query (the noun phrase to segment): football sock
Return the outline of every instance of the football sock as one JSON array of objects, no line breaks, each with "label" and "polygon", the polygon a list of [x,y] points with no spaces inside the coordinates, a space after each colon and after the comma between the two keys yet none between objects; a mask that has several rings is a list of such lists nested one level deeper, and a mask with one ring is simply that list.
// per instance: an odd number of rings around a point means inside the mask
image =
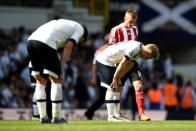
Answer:
[{"label": "football sock", "polygon": [[44,118],[47,117],[46,110],[46,96],[45,89],[45,85],[40,84],[36,84],[35,94],[36,102],[37,100],[37,105],[40,116],[40,118]]},{"label": "football sock", "polygon": [[114,94],[113,98],[114,96],[113,100],[115,100],[114,107],[114,115],[117,117],[121,116],[120,115],[120,92],[114,92]]},{"label": "football sock", "polygon": [[39,115],[39,113],[36,100],[35,96],[35,92],[34,91],[33,97],[32,110],[32,116],[34,117],[38,117]]},{"label": "football sock", "polygon": [[138,108],[139,115],[143,114],[144,112],[144,95],[143,91],[138,91],[140,92],[136,92],[136,100]]},{"label": "football sock", "polygon": [[107,108],[108,118],[110,118],[114,117],[114,104],[112,100],[113,100],[113,95],[114,97],[113,93],[114,92],[112,92],[108,90],[107,90],[105,98],[106,106]]},{"label": "football sock", "polygon": [[62,84],[56,83],[52,83],[51,86],[51,94],[52,108],[52,116],[53,118],[58,117],[60,117],[61,108],[62,98]]}]

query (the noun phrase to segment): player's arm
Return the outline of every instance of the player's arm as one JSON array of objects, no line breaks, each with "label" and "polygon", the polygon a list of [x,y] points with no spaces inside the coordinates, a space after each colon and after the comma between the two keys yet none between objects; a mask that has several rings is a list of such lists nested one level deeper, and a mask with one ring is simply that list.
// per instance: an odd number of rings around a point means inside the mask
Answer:
[{"label": "player's arm", "polygon": [[119,64],[115,72],[113,79],[118,80],[122,78],[127,72],[131,70],[135,62],[136,61],[130,60],[127,58],[125,56]]},{"label": "player's arm", "polygon": [[108,46],[109,45],[113,45],[119,42],[119,37],[118,39],[119,34],[117,33],[119,33],[117,29],[115,28],[113,28],[110,33],[109,36]]},{"label": "player's arm", "polygon": [[127,57],[124,57],[120,63],[119,64],[117,68],[113,77],[113,81],[111,85],[110,84],[111,89],[115,90],[116,89],[120,87],[121,87],[121,79],[127,72],[131,70],[135,62],[136,61],[131,60]]},{"label": "player's arm", "polygon": [[83,32],[84,33],[81,29],[79,29],[75,31],[65,43],[65,44],[62,56],[61,57],[61,64],[63,65],[68,59],[74,47],[78,42],[79,44],[79,39],[80,41],[83,36]]},{"label": "player's arm", "polygon": [[138,29],[136,26],[134,30],[135,36],[135,40],[138,41],[139,36]]},{"label": "player's arm", "polygon": [[96,64],[93,64],[92,67],[92,80],[91,81],[92,85],[96,85],[97,79],[97,73]]},{"label": "player's arm", "polygon": [[70,39],[66,41],[63,51],[63,53],[62,53],[60,61],[61,61],[61,65],[63,65],[68,59],[76,43],[77,42],[73,39]]}]

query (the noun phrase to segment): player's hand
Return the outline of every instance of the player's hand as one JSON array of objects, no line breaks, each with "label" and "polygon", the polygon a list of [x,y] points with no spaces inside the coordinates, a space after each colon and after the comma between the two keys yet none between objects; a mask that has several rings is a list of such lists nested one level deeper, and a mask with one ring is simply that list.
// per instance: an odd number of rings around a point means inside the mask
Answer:
[{"label": "player's hand", "polygon": [[112,80],[114,81],[110,84],[110,88],[114,91],[118,90],[122,87],[121,80]]},{"label": "player's hand", "polygon": [[61,66],[61,70],[62,74],[60,75],[60,79],[63,83],[64,82],[65,74],[64,70],[64,66]]}]

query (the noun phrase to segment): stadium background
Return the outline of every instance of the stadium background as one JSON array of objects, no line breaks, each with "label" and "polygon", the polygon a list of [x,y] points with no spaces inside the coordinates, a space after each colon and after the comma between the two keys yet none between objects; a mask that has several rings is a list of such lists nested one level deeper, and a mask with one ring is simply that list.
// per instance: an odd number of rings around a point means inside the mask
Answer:
[{"label": "stadium background", "polygon": [[[123,21],[124,13],[129,7],[137,10],[139,16],[137,24],[139,28],[139,40],[145,43],[150,42],[157,43],[161,50],[161,58],[157,61],[149,61],[145,62],[141,60],[140,68],[142,69],[145,92],[145,107],[149,114],[152,115],[152,119],[158,120],[166,119],[168,112],[165,107],[163,91],[167,84],[168,80],[172,81],[173,85],[179,87],[176,96],[178,103],[175,109],[170,114],[170,119],[195,119],[194,114],[196,108],[195,104],[189,109],[184,109],[181,104],[184,99],[184,90],[189,86],[193,87],[192,94],[196,92],[196,32],[196,0],[41,0],[37,1],[33,0],[1,0],[0,3],[0,119],[31,119],[32,95],[34,90],[30,86],[29,74],[27,66],[28,60],[26,49],[28,35],[34,30],[42,24],[52,19],[59,17],[67,19],[72,19],[82,23],[86,24],[90,32],[90,36],[86,45],[77,46],[70,60],[65,64],[64,69],[66,76],[63,88],[63,105],[65,117],[69,117],[69,119],[83,119],[83,112],[92,102],[97,96],[96,88],[89,83],[92,76],[91,69],[94,50],[105,43],[104,38],[113,26]],[[149,91],[156,85],[158,91],[161,91],[161,98],[159,102],[160,108],[155,109],[150,106],[151,101]],[[129,101],[128,88],[126,87],[122,95],[123,107],[126,116],[131,118],[131,111],[133,104]],[[105,105],[97,113],[95,118],[100,119],[105,119]]]}]

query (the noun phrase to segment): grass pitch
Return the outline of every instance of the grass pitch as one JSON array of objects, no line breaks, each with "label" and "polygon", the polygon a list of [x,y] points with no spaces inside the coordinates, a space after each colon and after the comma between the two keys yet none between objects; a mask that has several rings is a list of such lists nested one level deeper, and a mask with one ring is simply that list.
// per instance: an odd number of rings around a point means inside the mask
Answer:
[{"label": "grass pitch", "polygon": [[196,121],[155,121],[145,122],[135,121],[119,123],[113,122],[101,121],[103,120],[95,121],[89,121],[85,120],[81,121],[70,121],[69,124],[41,124],[36,121],[26,120],[0,120],[0,131],[196,131]]}]

